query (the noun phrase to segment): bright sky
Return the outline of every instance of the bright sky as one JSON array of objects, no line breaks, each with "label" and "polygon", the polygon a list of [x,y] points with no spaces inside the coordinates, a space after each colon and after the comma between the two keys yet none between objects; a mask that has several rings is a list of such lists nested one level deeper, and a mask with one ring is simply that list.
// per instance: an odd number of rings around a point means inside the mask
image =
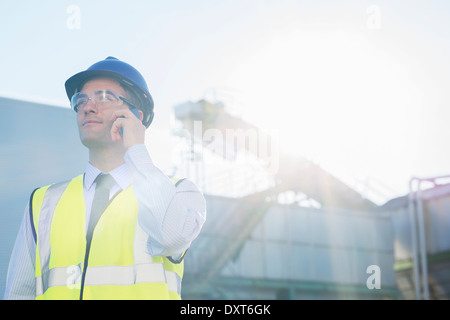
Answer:
[{"label": "bright sky", "polygon": [[409,179],[413,176],[425,177],[450,174],[450,153],[447,146],[450,136],[450,96],[448,88],[450,84],[450,2],[443,0],[308,0],[240,0],[104,1],[11,1],[1,0],[0,6],[1,61],[0,95],[52,102],[61,105],[67,105],[63,83],[70,76],[111,55],[128,62],[140,70],[146,78],[155,101],[157,114],[153,126],[156,137],[170,136],[170,115],[175,104],[197,100],[216,92],[233,102],[226,106],[233,112],[265,129],[279,131],[282,147],[290,152],[307,157],[349,183],[367,183],[393,196],[406,193]]}]

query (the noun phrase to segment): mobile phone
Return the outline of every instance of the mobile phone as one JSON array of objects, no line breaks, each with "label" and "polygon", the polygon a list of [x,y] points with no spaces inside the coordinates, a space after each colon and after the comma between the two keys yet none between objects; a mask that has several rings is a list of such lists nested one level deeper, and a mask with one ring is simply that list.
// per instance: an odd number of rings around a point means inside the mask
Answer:
[{"label": "mobile phone", "polygon": [[[138,109],[136,108],[130,108],[130,111],[139,119],[140,119]],[[121,137],[123,137],[123,128],[124,127],[120,128],[119,132]]]}]

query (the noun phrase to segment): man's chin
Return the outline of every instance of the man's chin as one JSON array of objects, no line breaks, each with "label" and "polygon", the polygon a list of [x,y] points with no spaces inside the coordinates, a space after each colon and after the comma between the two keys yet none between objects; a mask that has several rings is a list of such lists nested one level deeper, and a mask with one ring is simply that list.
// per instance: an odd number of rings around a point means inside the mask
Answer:
[{"label": "man's chin", "polygon": [[90,136],[88,135],[84,135],[80,133],[80,138],[81,142],[85,147],[90,148],[94,148],[98,147],[103,146],[105,145],[105,141],[102,140],[97,137]]},{"label": "man's chin", "polygon": [[80,139],[82,144],[89,149],[94,148],[100,148],[111,147],[111,146],[116,144],[118,142],[113,142],[111,137],[110,136],[104,137],[85,135],[84,135],[80,133]]}]

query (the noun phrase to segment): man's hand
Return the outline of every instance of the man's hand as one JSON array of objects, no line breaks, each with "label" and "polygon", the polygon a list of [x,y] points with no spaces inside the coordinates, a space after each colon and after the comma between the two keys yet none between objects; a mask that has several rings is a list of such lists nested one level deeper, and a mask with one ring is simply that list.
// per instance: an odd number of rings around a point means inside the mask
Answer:
[{"label": "man's hand", "polygon": [[[117,141],[123,138],[123,142],[126,149],[134,145],[139,144],[145,144],[145,132],[146,128],[142,123],[140,119],[144,118],[143,117],[143,113],[139,109],[140,120],[128,109],[121,109],[114,112],[110,120],[113,122],[111,130],[111,136],[113,141]],[[121,127],[123,129],[123,137],[121,137],[120,132]]]}]

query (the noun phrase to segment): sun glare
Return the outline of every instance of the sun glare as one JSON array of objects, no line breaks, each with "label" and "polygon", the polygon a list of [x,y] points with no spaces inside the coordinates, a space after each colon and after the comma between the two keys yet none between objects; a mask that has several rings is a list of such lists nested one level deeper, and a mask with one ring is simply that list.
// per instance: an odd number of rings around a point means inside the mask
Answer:
[{"label": "sun glare", "polygon": [[[243,117],[261,127],[279,132],[280,146],[284,152],[303,156],[338,173],[351,174],[355,177],[364,170],[370,161],[376,161],[376,157],[382,154],[389,154],[392,145],[404,143],[402,134],[406,129],[407,123],[399,121],[408,105],[410,82],[406,77],[401,63],[393,60],[384,49],[374,45],[360,34],[338,30],[331,33],[292,31],[288,34],[275,37],[262,48],[258,48],[253,54],[236,69],[232,81],[244,94],[245,113]],[[360,160],[356,163],[352,160],[356,157]]]}]

